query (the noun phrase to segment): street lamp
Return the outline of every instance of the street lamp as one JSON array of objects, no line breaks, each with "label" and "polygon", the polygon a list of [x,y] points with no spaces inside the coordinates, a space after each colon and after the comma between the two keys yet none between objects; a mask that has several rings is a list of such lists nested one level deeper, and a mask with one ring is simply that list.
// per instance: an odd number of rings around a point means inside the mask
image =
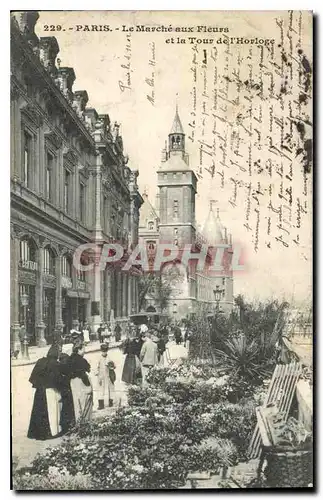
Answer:
[{"label": "street lamp", "polygon": [[24,308],[24,323],[25,331],[23,340],[22,345],[22,352],[23,358],[28,359],[29,359],[28,345],[27,324],[27,310],[29,299],[29,297],[27,293],[23,293],[21,296],[21,303]]},{"label": "street lamp", "polygon": [[173,305],[173,310],[174,320],[176,318],[177,310],[177,305],[175,302]]},{"label": "street lamp", "polygon": [[217,284],[215,291],[214,289],[213,291],[216,304],[216,310],[218,313],[219,309],[219,303],[221,299],[222,295],[222,291]]}]

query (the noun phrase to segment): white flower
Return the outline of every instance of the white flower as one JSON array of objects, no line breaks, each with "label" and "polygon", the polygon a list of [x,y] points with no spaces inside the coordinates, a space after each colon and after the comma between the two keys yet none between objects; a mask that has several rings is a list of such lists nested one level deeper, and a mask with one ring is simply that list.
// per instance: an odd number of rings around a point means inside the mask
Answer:
[{"label": "white flower", "polygon": [[144,469],[144,467],[142,465],[138,464],[133,466],[132,465],[132,469],[137,472],[141,473]]}]

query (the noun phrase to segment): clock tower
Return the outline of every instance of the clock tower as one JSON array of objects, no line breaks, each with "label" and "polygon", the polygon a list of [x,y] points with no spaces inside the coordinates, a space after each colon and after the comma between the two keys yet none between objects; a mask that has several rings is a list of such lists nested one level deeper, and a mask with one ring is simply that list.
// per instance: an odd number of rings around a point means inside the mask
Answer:
[{"label": "clock tower", "polygon": [[185,135],[179,115],[177,105],[176,107],[175,118],[170,132],[168,136],[168,144],[162,152],[162,164],[157,172],[158,176],[160,222],[159,223],[159,241],[162,243],[171,243],[181,247],[186,244],[193,244],[195,240],[196,229],[195,228],[195,199],[197,187],[197,178],[194,172],[189,168],[189,157],[185,150]]}]

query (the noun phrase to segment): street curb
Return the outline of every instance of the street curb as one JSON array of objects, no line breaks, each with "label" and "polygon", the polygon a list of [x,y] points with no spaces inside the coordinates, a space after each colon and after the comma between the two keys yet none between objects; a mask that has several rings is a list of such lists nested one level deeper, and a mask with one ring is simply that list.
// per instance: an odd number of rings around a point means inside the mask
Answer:
[{"label": "street curb", "polygon": [[[35,365],[39,358],[37,360],[24,362],[23,361],[15,363],[12,359],[11,361],[11,368],[17,367]],[[120,348],[121,344],[122,346],[122,341],[118,344],[113,345],[108,349],[110,350]],[[92,350],[90,350],[85,352],[85,355],[88,354],[96,352],[100,352],[100,348],[96,348]]]}]

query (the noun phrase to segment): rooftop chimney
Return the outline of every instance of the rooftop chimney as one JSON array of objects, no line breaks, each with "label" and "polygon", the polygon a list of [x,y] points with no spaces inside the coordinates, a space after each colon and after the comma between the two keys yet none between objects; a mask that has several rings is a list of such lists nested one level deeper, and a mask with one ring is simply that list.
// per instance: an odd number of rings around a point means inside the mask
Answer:
[{"label": "rooftop chimney", "polygon": [[82,118],[84,114],[85,108],[88,101],[89,100],[87,92],[85,90],[81,90],[79,91],[75,91],[73,97],[73,107],[78,115],[78,116]]},{"label": "rooftop chimney", "polygon": [[55,61],[58,53],[59,53],[59,46],[55,37],[41,37],[39,42],[40,46],[40,59],[45,68],[51,75],[56,76],[57,74],[57,69],[55,65]]},{"label": "rooftop chimney", "polygon": [[65,67],[58,69],[58,79],[60,83],[62,92],[65,97],[72,103],[73,97],[72,87],[76,77],[73,68]]},{"label": "rooftop chimney", "polygon": [[25,11],[23,12],[13,12],[13,16],[16,20],[18,24],[19,28],[21,32],[27,39],[33,47],[38,45],[39,40],[37,36],[34,31],[36,23],[39,17],[38,11]]}]

